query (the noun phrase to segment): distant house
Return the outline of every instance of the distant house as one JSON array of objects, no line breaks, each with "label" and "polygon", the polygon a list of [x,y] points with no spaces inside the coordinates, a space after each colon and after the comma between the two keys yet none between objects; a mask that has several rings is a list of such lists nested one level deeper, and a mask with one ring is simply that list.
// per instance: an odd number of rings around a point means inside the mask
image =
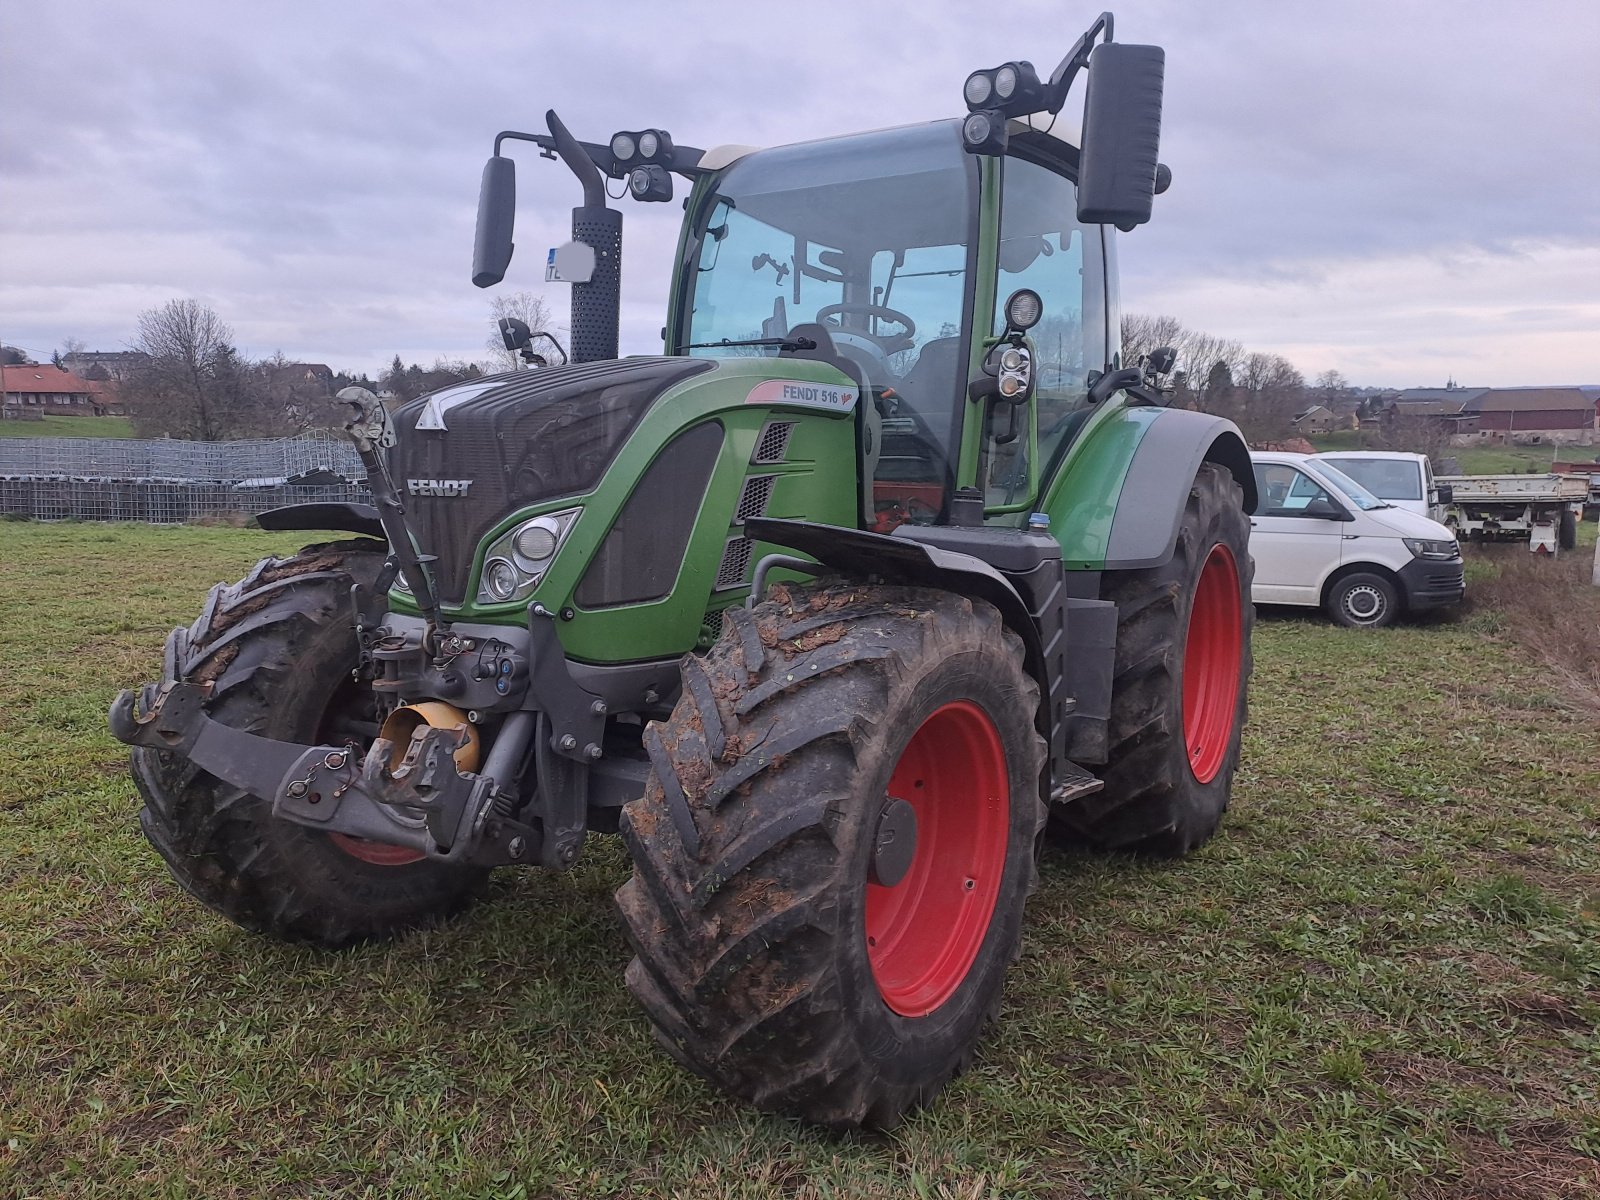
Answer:
[{"label": "distant house", "polygon": [[1330,432],[1335,428],[1336,418],[1330,409],[1322,405],[1316,405],[1296,415],[1291,422],[1295,431],[1301,435],[1322,434]]},{"label": "distant house", "polygon": [[114,383],[83,379],[61,368],[49,364],[0,366],[0,405],[10,417],[49,414],[112,415],[122,413],[122,405]]},{"label": "distant house", "polygon": [[1579,387],[1489,388],[1466,404],[1462,414],[1475,416],[1479,434],[1499,434],[1508,440],[1545,439],[1556,441],[1581,441],[1591,439],[1596,427],[1596,403]]}]

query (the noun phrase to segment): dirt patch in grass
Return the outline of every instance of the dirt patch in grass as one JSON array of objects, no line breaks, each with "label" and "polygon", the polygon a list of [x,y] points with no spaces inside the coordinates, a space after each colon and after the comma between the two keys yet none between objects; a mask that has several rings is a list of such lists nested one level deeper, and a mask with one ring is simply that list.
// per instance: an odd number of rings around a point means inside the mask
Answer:
[{"label": "dirt patch in grass", "polygon": [[1592,560],[1587,551],[1567,553],[1556,558],[1531,554],[1519,546],[1486,546],[1481,550],[1496,569],[1492,576],[1476,581],[1468,594],[1473,610],[1490,614],[1503,637],[1532,653],[1544,667],[1555,691],[1574,706],[1590,714],[1600,714],[1600,589],[1592,585]]}]

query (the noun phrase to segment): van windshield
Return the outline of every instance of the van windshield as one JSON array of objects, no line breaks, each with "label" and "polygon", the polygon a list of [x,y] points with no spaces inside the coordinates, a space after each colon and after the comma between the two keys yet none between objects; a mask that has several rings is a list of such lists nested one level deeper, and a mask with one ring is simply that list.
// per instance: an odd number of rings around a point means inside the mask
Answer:
[{"label": "van windshield", "polygon": [[1319,473],[1362,511],[1393,507],[1354,479],[1324,460],[1318,463]]},{"label": "van windshield", "polygon": [[1414,501],[1423,499],[1420,464],[1414,461],[1355,458],[1321,458],[1322,462],[1344,473],[1378,497],[1385,500]]}]

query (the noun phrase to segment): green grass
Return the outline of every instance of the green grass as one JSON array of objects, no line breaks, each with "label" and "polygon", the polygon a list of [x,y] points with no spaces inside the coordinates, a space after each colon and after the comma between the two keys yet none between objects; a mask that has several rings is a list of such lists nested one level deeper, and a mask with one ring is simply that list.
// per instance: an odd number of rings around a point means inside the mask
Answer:
[{"label": "green grass", "polygon": [[[1460,475],[1511,474],[1547,472],[1553,459],[1586,461],[1596,453],[1596,447],[1575,446],[1558,448],[1545,446],[1501,446],[1449,447],[1433,456],[1436,471],[1443,457],[1456,457]],[[1367,450],[1382,448],[1368,444],[1371,436],[1355,431],[1341,431],[1307,438],[1321,452]]]},{"label": "green grass", "polygon": [[628,955],[609,897],[628,870],[615,839],[595,838],[572,873],[501,872],[487,904],[447,928],[336,956],[281,945],[237,929],[185,897],[136,830],[137,799],[102,716],[114,690],[155,674],[165,631],[192,618],[210,582],[238,576],[261,554],[291,550],[296,536],[244,530],[4,523],[0,525],[0,706],[8,731],[0,782],[0,1196],[31,1196],[916,1197],[1560,1197],[1600,1194],[1600,749],[1592,713],[1575,711],[1490,612],[1369,634],[1281,616],[1261,622],[1245,759],[1224,833],[1190,860],[1167,864],[1048,852],[1001,1018],[970,1072],[893,1135],[841,1137],[747,1111],[674,1066],[658,1049],[621,982]]},{"label": "green grass", "polygon": [[0,437],[68,437],[125,439],[134,437],[131,420],[125,417],[106,417],[63,415],[48,415],[37,421],[11,420],[0,422]]}]

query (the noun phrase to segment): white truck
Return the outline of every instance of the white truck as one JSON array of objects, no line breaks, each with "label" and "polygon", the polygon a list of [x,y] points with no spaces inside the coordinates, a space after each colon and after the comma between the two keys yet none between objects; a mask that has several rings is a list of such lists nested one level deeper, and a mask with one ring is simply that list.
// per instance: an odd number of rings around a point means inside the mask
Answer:
[{"label": "white truck", "polygon": [[1577,524],[1589,493],[1589,481],[1585,476],[1554,474],[1518,475],[1439,476],[1438,483],[1450,487],[1451,501],[1446,507],[1444,522],[1459,537],[1471,540],[1526,540],[1530,551],[1554,554],[1575,548]]},{"label": "white truck", "polygon": [[1435,477],[1429,456],[1421,453],[1390,451],[1329,451],[1312,455],[1315,460],[1330,464],[1391,505],[1443,523],[1452,498],[1450,487]]}]

